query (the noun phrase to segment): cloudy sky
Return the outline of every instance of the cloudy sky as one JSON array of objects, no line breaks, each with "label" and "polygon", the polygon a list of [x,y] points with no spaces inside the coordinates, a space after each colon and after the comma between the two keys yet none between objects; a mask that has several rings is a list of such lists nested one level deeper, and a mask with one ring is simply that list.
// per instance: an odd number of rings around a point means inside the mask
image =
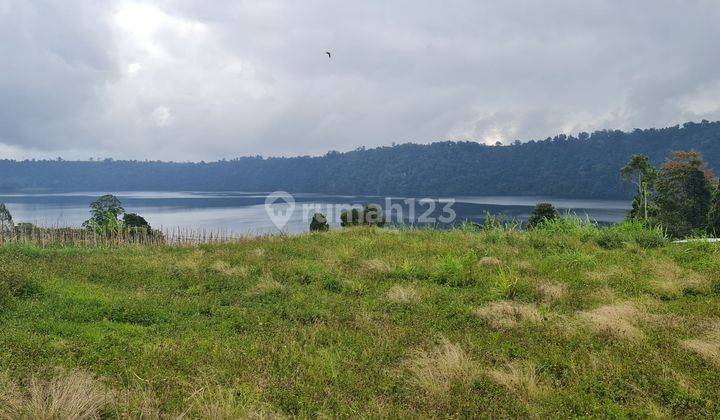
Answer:
[{"label": "cloudy sky", "polygon": [[340,1],[336,0],[167,0],[145,1],[113,0],[0,0],[0,158],[61,157],[68,159],[98,157],[203,160],[260,154],[266,156],[310,154],[411,141],[468,140],[487,142],[537,139],[557,134],[608,128],[660,127],[691,120],[720,120],[720,2],[716,0],[441,0]]}]

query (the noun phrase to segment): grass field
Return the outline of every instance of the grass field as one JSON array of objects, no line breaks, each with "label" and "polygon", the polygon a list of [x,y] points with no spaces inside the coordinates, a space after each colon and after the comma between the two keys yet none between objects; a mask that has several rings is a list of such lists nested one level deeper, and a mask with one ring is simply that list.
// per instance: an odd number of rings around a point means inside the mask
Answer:
[{"label": "grass field", "polygon": [[378,417],[447,416],[489,416],[716,417],[720,415],[720,243],[667,244],[656,232],[629,225],[603,230],[565,220],[528,233],[501,229],[437,231],[358,228],[297,236],[259,238],[232,244],[191,247],[45,248],[17,245],[0,246],[0,417],[196,417],[371,416]]}]

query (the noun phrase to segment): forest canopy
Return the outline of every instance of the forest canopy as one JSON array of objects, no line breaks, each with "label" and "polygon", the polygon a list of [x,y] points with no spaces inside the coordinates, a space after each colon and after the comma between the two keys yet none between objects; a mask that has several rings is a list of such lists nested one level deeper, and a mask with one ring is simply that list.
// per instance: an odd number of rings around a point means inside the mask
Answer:
[{"label": "forest canopy", "polygon": [[322,156],[280,157],[244,157],[213,162],[167,162],[105,159],[84,161],[46,160],[0,160],[0,191],[127,191],[136,190],[275,191],[340,194],[434,196],[484,195],[541,195],[563,197],[618,198],[632,197],[633,185],[622,181],[620,171],[634,154],[644,154],[655,165],[661,164],[671,152],[678,150],[695,150],[702,153],[710,168],[720,170],[720,122],[701,121],[662,129],[637,129],[631,132],[605,130],[573,136],[562,135],[537,141],[517,142],[507,146],[489,146],[474,142],[439,142],[423,145],[409,143],[389,147],[363,148],[343,153],[332,151]]}]

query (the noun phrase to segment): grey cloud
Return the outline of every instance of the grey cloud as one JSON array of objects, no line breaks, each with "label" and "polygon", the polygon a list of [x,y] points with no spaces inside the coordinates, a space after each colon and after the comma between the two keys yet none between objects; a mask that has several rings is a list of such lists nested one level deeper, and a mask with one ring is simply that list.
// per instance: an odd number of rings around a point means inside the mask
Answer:
[{"label": "grey cloud", "polygon": [[[720,99],[707,93],[720,91],[719,59],[712,42],[720,37],[720,4],[711,0],[678,1],[654,0],[627,2],[605,0],[541,2],[522,0],[504,2],[471,0],[359,2],[267,0],[239,1],[162,0],[141,2],[119,0],[103,3],[63,2],[61,6],[31,0],[0,7],[1,62],[0,153],[10,147],[18,153],[86,157],[90,154],[119,157],[199,160],[250,154],[295,155],[411,141],[425,142],[447,139],[487,141],[542,138],[562,132],[671,125],[689,119],[720,119]],[[323,51],[334,51],[330,61]]]}]

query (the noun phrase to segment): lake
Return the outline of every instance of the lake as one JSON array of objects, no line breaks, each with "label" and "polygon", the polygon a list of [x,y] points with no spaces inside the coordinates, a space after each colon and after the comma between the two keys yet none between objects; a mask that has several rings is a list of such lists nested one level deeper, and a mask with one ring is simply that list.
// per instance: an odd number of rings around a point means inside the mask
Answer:
[{"label": "lake", "polygon": [[[266,211],[267,193],[228,192],[114,192],[123,202],[126,211],[141,214],[155,228],[181,228],[203,229],[241,234],[255,234],[276,233],[281,229],[290,233],[306,232],[313,212],[319,211],[327,215],[331,226],[339,226],[339,216],[342,210],[369,203],[376,203],[382,206],[391,222],[407,224],[447,226],[467,221],[482,222],[486,213],[501,214],[511,219],[526,220],[535,204],[539,202],[551,202],[562,212],[568,211],[601,223],[615,223],[623,220],[630,207],[630,200],[561,199],[548,197],[508,196],[484,197],[447,197],[428,199],[397,197],[350,196],[312,194],[295,194],[290,198],[282,196],[270,196],[277,201]],[[80,226],[89,216],[89,204],[103,194],[95,192],[74,192],[68,193],[25,194],[0,193],[0,201],[6,204],[16,223],[28,222],[44,226]]]}]

